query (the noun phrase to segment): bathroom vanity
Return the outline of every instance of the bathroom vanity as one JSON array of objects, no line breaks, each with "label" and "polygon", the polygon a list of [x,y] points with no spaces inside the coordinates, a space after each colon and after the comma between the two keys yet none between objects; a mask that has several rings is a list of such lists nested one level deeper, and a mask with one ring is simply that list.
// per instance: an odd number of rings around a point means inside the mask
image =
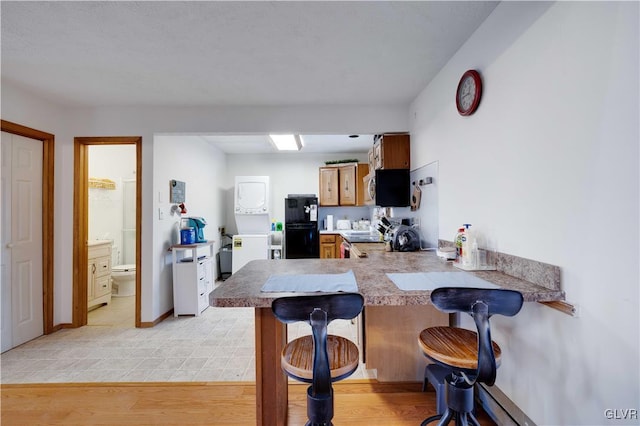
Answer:
[{"label": "bathroom vanity", "polygon": [[88,288],[87,292],[88,298],[88,308],[90,309],[98,305],[107,304],[111,303],[111,264],[112,240],[95,240],[88,242],[88,275],[87,282]]}]

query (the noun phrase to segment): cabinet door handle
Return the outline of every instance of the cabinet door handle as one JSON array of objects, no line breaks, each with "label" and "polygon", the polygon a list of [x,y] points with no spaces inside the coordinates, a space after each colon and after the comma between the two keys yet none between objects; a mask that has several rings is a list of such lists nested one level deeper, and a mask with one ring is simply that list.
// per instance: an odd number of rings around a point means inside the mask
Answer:
[{"label": "cabinet door handle", "polygon": [[96,271],[96,265],[94,264],[92,264],[92,273],[95,273]]}]

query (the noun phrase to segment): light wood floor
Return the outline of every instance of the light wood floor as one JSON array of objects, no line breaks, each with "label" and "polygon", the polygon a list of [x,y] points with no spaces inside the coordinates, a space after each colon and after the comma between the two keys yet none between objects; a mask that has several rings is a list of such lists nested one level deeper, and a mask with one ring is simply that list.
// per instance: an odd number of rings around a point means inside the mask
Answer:
[{"label": "light wood floor", "polygon": [[[26,425],[239,425],[255,425],[255,385],[248,382],[217,382],[207,383],[189,382],[185,383],[97,383],[75,384],[18,384],[1,386],[1,426]],[[339,426],[381,425],[388,426],[419,425],[423,419],[435,413],[435,392],[422,393],[420,384],[380,384],[372,380],[334,383],[335,403],[334,425]],[[306,384],[291,384],[289,388],[289,426],[304,425],[306,418]],[[492,421],[485,415],[479,418],[482,425],[493,425]]]}]

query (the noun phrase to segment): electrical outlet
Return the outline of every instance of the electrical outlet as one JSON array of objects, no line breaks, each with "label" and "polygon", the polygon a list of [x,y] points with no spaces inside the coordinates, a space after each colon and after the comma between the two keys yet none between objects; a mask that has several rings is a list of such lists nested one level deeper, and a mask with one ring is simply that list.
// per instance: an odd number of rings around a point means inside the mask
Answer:
[{"label": "electrical outlet", "polygon": [[226,232],[225,227],[221,226],[223,227],[218,227],[218,232],[219,230],[220,235],[224,235]]}]

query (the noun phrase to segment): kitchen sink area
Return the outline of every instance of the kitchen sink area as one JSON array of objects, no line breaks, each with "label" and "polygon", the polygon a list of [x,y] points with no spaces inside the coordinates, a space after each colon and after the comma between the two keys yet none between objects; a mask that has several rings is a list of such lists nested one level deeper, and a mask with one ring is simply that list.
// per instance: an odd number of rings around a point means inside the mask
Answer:
[{"label": "kitchen sink area", "polygon": [[366,231],[347,231],[340,234],[351,243],[372,243],[383,242],[381,234],[376,231],[372,232]]}]

